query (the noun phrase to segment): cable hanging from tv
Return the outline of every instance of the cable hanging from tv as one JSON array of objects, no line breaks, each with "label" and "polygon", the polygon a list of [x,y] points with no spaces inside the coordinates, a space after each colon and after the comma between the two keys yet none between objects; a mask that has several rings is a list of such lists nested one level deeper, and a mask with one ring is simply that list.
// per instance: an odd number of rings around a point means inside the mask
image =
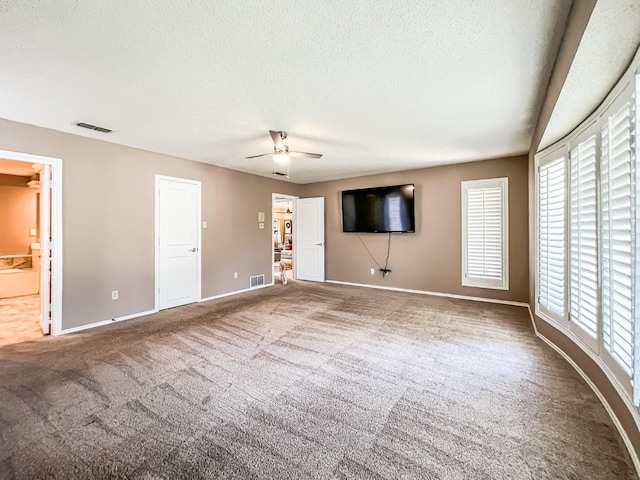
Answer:
[{"label": "cable hanging from tv", "polygon": [[388,240],[386,258],[384,267],[382,267],[371,252],[362,239],[358,233],[357,236],[360,241],[375,263],[379,267],[379,271],[382,272],[383,277],[386,277],[392,271],[388,267],[389,258],[390,252],[391,236],[392,232],[388,232]]}]

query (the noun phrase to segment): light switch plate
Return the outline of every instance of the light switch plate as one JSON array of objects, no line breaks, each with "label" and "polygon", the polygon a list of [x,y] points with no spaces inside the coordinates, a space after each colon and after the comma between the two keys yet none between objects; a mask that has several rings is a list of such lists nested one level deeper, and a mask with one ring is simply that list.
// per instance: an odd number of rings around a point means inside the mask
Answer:
[{"label": "light switch plate", "polygon": [[264,222],[265,220],[265,213],[261,211],[262,212],[258,212],[258,221],[260,222]]},{"label": "light switch plate", "polygon": [[34,237],[36,236],[36,229],[34,228],[35,229],[30,229],[29,236]]},{"label": "light switch plate", "polygon": [[207,228],[208,224],[207,225],[207,221],[203,221],[202,224],[202,228]]}]

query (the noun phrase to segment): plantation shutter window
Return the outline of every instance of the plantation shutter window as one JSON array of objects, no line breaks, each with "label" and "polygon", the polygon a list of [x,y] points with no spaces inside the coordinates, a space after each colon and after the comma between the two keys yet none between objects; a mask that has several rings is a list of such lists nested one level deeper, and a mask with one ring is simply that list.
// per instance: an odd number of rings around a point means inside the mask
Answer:
[{"label": "plantation shutter window", "polygon": [[637,221],[638,217],[639,201],[638,188],[640,185],[639,177],[640,173],[636,167],[636,161],[640,154],[640,147],[637,142],[638,134],[637,128],[640,123],[640,70],[638,68],[631,96],[631,111],[630,117],[632,125],[630,131],[631,142],[630,143],[630,150],[632,158],[632,179],[635,183],[632,192],[636,196],[632,205],[635,209],[632,217],[635,222],[632,232],[635,236],[632,246],[632,251],[635,256],[635,260],[633,264],[635,269],[632,279],[634,286],[634,321],[633,329],[634,335],[634,355],[632,367],[632,372],[633,402],[636,407],[640,406],[640,321],[637,321],[636,317],[640,311],[640,296],[637,291],[640,287],[640,265],[638,265],[640,257],[637,253],[640,248],[640,222]]},{"label": "plantation shutter window", "polygon": [[535,253],[535,321],[550,322],[597,363],[616,388],[629,408],[640,407],[640,181],[638,131],[640,123],[640,50],[638,50],[632,64],[595,111],[563,139],[550,145],[535,155]]},{"label": "plantation shutter window", "polygon": [[634,333],[636,273],[635,257],[636,201],[635,160],[632,149],[632,112],[631,103],[627,102],[622,108],[608,118],[602,128],[601,184],[602,198],[602,299],[603,340],[606,349],[630,377],[633,370],[634,348]]},{"label": "plantation shutter window", "polygon": [[508,179],[504,178],[492,179],[462,182],[462,240],[463,260],[462,285],[467,286],[508,290]]},{"label": "plantation shutter window", "polygon": [[565,165],[565,158],[562,157],[540,166],[538,180],[538,304],[544,308],[545,313],[564,317],[565,311],[565,210],[566,206]]},{"label": "plantation shutter window", "polygon": [[571,174],[570,191],[570,321],[577,325],[593,340],[598,339],[598,259],[597,226],[596,165],[596,137],[594,135],[579,143],[570,153]]}]

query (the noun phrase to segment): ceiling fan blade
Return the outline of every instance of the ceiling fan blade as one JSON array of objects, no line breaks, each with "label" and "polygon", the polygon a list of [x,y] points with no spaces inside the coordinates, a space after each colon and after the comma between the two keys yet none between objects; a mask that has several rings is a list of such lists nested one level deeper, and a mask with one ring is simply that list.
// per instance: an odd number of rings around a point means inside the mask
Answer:
[{"label": "ceiling fan blade", "polygon": [[273,131],[269,130],[272,139],[275,147],[277,151],[281,151],[285,150],[285,147],[283,143],[282,136],[280,131]]},{"label": "ceiling fan blade", "polygon": [[245,159],[251,159],[266,156],[273,155],[273,153],[264,153],[266,154],[262,154],[251,156],[245,157]]},{"label": "ceiling fan blade", "polygon": [[312,158],[316,159],[320,158],[324,155],[323,154],[313,153],[303,152],[289,151],[288,154],[291,157],[295,157]]}]

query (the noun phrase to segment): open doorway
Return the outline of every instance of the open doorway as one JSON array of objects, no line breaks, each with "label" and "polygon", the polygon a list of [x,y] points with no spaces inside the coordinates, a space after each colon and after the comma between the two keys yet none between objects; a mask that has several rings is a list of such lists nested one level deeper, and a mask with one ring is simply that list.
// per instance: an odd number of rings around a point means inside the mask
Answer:
[{"label": "open doorway", "polygon": [[[0,254],[0,346],[34,340],[50,333],[61,334],[60,316],[61,284],[61,257],[61,241],[55,243],[55,252],[51,247],[53,238],[57,238],[61,230],[61,191],[52,189],[53,171],[58,178],[61,174],[61,160],[14,152],[0,151]],[[51,278],[55,271],[56,279]]]},{"label": "open doorway", "polygon": [[40,315],[44,296],[49,302],[49,293],[41,286],[41,238],[45,236],[50,239],[50,232],[41,228],[43,223],[41,217],[50,217],[50,211],[41,211],[42,198],[43,194],[41,176],[46,174],[43,164],[0,159],[0,207],[3,213],[0,217],[0,317],[2,317],[2,329],[0,329],[0,345],[28,341],[41,337],[44,333],[40,323]]},{"label": "open doorway", "polygon": [[273,199],[272,210],[273,228],[272,244],[273,252],[273,273],[274,283],[281,283],[283,271],[288,280],[295,279],[294,250],[295,246],[294,227],[294,217],[295,201],[298,197],[287,195],[273,193]]}]

